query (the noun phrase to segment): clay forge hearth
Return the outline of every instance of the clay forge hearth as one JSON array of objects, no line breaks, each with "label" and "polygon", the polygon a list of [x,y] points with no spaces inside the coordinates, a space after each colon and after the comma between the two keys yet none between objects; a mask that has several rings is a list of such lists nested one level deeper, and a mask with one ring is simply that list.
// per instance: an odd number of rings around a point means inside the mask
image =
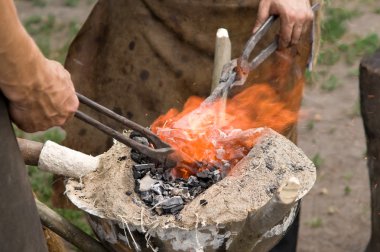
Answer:
[{"label": "clay forge hearth", "polygon": [[240,161],[225,178],[210,187],[190,202],[176,215],[158,215],[142,202],[138,194],[134,191],[135,183],[132,171],[133,162],[129,157],[130,149],[116,141],[112,148],[101,156],[101,165],[96,171],[81,178],[81,180],[69,179],[66,185],[66,194],[74,204],[89,214],[90,224],[101,241],[114,251],[251,251],[267,251],[278,242],[292,222],[297,212],[298,202],[312,187],[316,178],[316,170],[314,165],[298,147],[281,135],[266,127],[249,154]]}]

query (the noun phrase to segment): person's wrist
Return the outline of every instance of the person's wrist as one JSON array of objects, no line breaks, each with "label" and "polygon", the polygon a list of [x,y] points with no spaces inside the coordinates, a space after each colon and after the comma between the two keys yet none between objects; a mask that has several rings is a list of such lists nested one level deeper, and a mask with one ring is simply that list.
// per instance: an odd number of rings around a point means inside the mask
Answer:
[{"label": "person's wrist", "polygon": [[[45,75],[40,72],[45,71],[44,67],[46,63],[46,59],[39,50],[37,46],[29,35],[25,31],[24,35],[20,34],[20,37],[14,40],[12,47],[1,60],[0,65],[2,69],[0,77],[0,86],[4,93],[11,102],[19,103],[30,99],[34,93],[38,92],[43,89],[48,88],[40,86],[45,83],[39,80]],[[16,46],[20,47],[18,50]]]}]

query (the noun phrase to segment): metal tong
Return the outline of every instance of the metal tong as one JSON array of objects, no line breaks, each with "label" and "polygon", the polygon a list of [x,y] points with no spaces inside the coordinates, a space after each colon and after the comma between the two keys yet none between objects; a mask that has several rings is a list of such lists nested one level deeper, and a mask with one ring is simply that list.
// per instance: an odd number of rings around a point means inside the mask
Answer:
[{"label": "metal tong", "polygon": [[82,95],[78,93],[76,93],[79,100],[82,104],[86,105],[92,109],[105,115],[112,119],[116,120],[125,126],[129,128],[138,132],[152,142],[155,148],[148,146],[142,144],[134,140],[127,137],[121,133],[110,127],[100,122],[81,111],[76,111],[75,116],[79,119],[89,124],[108,135],[122,143],[143,154],[151,158],[156,161],[163,163],[167,166],[174,166],[173,161],[168,159],[168,155],[174,151],[171,146],[163,141],[156,135],[148,129],[120,115],[105,107]]},{"label": "metal tong", "polygon": [[[276,51],[278,47],[278,37],[276,37],[274,41],[257,55],[251,62],[249,59],[250,55],[257,44],[263,37],[268,31],[276,20],[277,20],[278,16],[271,15],[266,21],[257,31],[256,33],[251,36],[245,45],[243,49],[242,55],[238,58],[232,60],[224,66],[221,74],[221,78],[218,86],[214,90],[210,96],[204,101],[208,102],[212,102],[219,97],[221,97],[224,92],[230,89],[234,86],[244,85],[249,74],[253,70],[269,57],[272,53]],[[311,7],[313,11],[317,11],[320,6],[318,3]]]}]

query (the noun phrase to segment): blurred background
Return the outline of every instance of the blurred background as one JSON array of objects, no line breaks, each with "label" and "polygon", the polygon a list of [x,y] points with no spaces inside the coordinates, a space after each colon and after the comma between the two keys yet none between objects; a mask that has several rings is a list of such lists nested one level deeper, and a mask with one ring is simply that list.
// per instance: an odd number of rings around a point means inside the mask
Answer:
[{"label": "blurred background", "polygon": [[[307,72],[307,82],[299,125],[299,145],[313,161],[318,169],[318,179],[312,191],[304,198],[301,213],[301,226],[298,247],[299,252],[330,251],[363,251],[369,239],[370,224],[369,187],[366,163],[366,151],[364,134],[360,112],[358,92],[358,82],[359,64],[362,57],[373,52],[380,47],[380,1],[372,0],[336,0],[334,1],[325,1],[325,5],[322,29],[322,43],[317,65],[312,72]],[[16,0],[16,5],[22,22],[46,56],[64,63],[68,47],[95,4],[96,0]],[[50,206],[51,186],[54,182],[51,174],[39,171],[34,167],[28,168],[31,183],[34,191],[40,200]],[[34,134],[26,134],[17,130],[18,136],[40,141],[52,140],[60,143],[66,135],[58,127],[45,132]],[[85,231],[91,233],[84,216],[80,211],[55,209],[66,218]]]}]

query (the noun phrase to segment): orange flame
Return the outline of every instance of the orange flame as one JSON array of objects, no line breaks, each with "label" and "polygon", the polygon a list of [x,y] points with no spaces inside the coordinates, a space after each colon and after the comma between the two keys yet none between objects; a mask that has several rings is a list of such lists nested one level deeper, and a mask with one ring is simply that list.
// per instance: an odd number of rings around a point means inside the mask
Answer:
[{"label": "orange flame", "polygon": [[256,140],[260,135],[259,127],[268,127],[278,132],[283,133],[287,130],[296,122],[299,102],[296,97],[301,97],[303,81],[298,83],[292,91],[287,94],[280,95],[268,84],[255,84],[223,103],[221,99],[206,105],[202,103],[203,99],[198,97],[190,97],[185,104],[182,113],[172,108],[164,115],[160,116],[152,125],[152,131],[175,149],[174,157],[177,161],[177,165],[172,171],[173,176],[186,178],[198,172],[214,167],[226,173],[247,154],[254,145]]}]

